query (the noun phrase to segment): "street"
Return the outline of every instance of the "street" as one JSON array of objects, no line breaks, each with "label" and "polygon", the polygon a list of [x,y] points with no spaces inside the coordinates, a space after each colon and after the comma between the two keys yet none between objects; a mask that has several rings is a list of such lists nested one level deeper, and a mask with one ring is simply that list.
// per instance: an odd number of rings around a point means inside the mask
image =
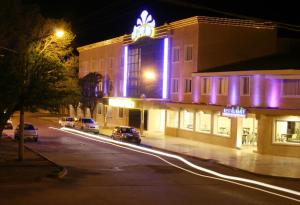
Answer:
[{"label": "street", "polygon": [[[19,183],[0,185],[0,200],[2,205],[19,204],[84,204],[141,204],[145,205],[150,204],[234,204],[299,204],[300,197],[293,195],[247,184],[248,187],[237,184],[215,179],[212,176],[196,170],[177,160],[164,157],[169,162],[182,168],[177,168],[156,157],[131,150],[118,146],[93,140],[57,130],[48,127],[58,127],[58,123],[40,117],[36,114],[26,115],[26,121],[34,123],[39,129],[40,138],[37,143],[30,142],[25,144],[30,148],[37,151],[52,161],[67,168],[68,174],[62,179],[46,178],[38,182]],[[255,175],[194,158],[183,157],[195,164],[229,175],[243,177],[295,190],[300,192],[299,180],[293,180]],[[198,175],[185,171],[184,169],[194,171]]]}]

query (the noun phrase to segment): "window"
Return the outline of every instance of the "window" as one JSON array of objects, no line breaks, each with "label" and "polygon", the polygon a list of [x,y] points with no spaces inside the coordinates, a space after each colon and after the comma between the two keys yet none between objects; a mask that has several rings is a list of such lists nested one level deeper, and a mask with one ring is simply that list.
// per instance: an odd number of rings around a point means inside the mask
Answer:
[{"label": "window", "polygon": [[167,110],[167,127],[178,128],[178,111]]},{"label": "window", "polygon": [[192,55],[193,47],[190,45],[186,46],[185,47],[185,51],[184,60],[187,61],[191,61],[192,59]]},{"label": "window", "polygon": [[300,145],[300,121],[295,121],[291,120],[289,121],[277,120],[275,124],[276,128],[275,137],[274,141],[280,143],[299,143]]},{"label": "window", "polygon": [[210,112],[206,112],[200,111],[196,113],[196,123],[195,130],[199,132],[208,133],[212,132],[211,131],[211,118],[212,114]]},{"label": "window", "polygon": [[192,112],[188,112],[190,111],[183,110],[182,112],[181,110],[180,123],[180,128],[182,129],[191,130],[192,132],[194,125],[194,113]]},{"label": "window", "polygon": [[289,96],[300,97],[300,79],[283,79],[282,82],[282,96]]},{"label": "window", "polygon": [[99,103],[97,107],[97,112],[100,116],[102,113],[102,109],[103,105]]},{"label": "window", "polygon": [[241,96],[249,96],[250,94],[250,77],[248,76],[244,76],[240,77],[240,90]]},{"label": "window", "polygon": [[220,95],[226,95],[227,93],[227,78],[221,77],[219,78],[217,78],[217,94]]},{"label": "window", "polygon": [[179,47],[174,47],[173,50],[173,59],[172,57],[174,63],[175,62],[179,62],[180,59],[179,54],[180,54],[179,51],[180,51]]},{"label": "window", "polygon": [[127,89],[129,93],[128,92],[128,96],[134,97],[135,96],[139,96],[141,83],[140,79],[141,71],[141,48],[134,48],[129,50],[128,63],[128,85]]},{"label": "window", "polygon": [[172,79],[172,93],[178,93],[178,88],[179,84],[178,86],[179,80],[177,79]]},{"label": "window", "polygon": [[225,136],[230,136],[231,124],[231,118],[222,116],[220,114],[216,114],[215,117],[215,134]]},{"label": "window", "polygon": [[119,108],[119,118],[123,118],[124,114],[124,108]]},{"label": "window", "polygon": [[208,78],[201,78],[201,94],[206,95],[208,95],[210,92],[210,79]]},{"label": "window", "polygon": [[191,93],[192,87],[192,80],[190,79],[185,79],[185,88],[184,92],[187,93]]}]

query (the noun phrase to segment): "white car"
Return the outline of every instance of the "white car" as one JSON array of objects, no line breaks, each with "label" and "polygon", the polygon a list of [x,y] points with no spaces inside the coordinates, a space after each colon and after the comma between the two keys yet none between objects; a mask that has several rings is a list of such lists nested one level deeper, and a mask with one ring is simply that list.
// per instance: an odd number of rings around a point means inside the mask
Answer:
[{"label": "white car", "polygon": [[99,132],[99,125],[91,118],[79,118],[75,123],[75,128],[80,129],[84,131],[87,131],[92,132],[98,134]]},{"label": "white car", "polygon": [[[34,124],[28,123],[24,123],[24,140],[29,139],[31,139],[36,142],[38,141],[38,134],[37,130],[39,130],[32,125]],[[20,133],[19,126],[20,125],[18,125],[15,130],[14,135],[15,140],[18,140],[19,138]]]},{"label": "white car", "polygon": [[63,127],[74,127],[75,122],[75,118],[73,117],[62,117],[59,121],[59,125]]}]

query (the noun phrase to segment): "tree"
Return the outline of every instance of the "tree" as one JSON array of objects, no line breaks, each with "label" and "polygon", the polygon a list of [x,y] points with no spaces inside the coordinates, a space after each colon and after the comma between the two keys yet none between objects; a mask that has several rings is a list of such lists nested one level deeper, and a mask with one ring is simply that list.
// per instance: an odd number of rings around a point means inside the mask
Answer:
[{"label": "tree", "polygon": [[[17,26],[20,35],[14,36],[14,41],[1,41],[6,42],[5,47],[6,52],[11,52],[8,54],[4,53],[3,57],[0,61],[1,70],[6,71],[5,75],[1,75],[1,91],[0,118],[0,135],[3,130],[3,124],[15,110],[20,110],[20,128],[19,153],[19,159],[23,160],[23,139],[24,109],[34,110],[39,108],[52,109],[61,103],[64,96],[68,94],[70,90],[66,84],[68,81],[66,66],[66,62],[72,53],[71,43],[75,37],[70,28],[69,24],[62,20],[46,19],[40,16],[36,10],[30,10],[22,5],[18,4],[18,1],[14,1],[16,5],[7,4],[9,8],[14,8],[9,11],[19,16]],[[54,28],[60,28],[66,32],[62,39],[54,34]],[[19,42],[15,46],[13,42]],[[7,13],[8,17],[12,13]],[[27,27],[22,30],[24,26]]]},{"label": "tree", "polygon": [[79,80],[81,89],[81,100],[82,106],[84,109],[85,111],[85,108],[89,108],[91,112],[91,116],[93,119],[93,115],[97,104],[97,99],[103,97],[103,93],[99,88],[99,83],[102,81],[103,77],[102,75],[96,72],[93,72],[88,74]]}]

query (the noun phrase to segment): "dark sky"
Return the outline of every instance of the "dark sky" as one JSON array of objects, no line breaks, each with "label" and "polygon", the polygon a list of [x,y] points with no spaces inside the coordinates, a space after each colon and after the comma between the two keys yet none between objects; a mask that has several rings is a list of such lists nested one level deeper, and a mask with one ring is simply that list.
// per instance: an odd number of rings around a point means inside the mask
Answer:
[{"label": "dark sky", "polygon": [[62,18],[72,23],[73,31],[76,35],[76,46],[84,45],[108,39],[122,35],[131,33],[134,25],[142,10],[145,9],[149,11],[156,21],[157,26],[177,20],[198,15],[241,18],[244,16],[251,18],[260,18],[258,19],[280,22],[280,28],[286,27],[289,29],[280,29],[279,34],[284,37],[289,36],[300,38],[300,16],[299,7],[296,0],[287,0],[283,1],[277,0],[270,1],[258,0],[169,0],[142,0],[138,1],[120,0],[98,0],[98,1],[84,0],[22,0],[27,3],[34,3],[39,5],[42,13],[45,17]]}]

